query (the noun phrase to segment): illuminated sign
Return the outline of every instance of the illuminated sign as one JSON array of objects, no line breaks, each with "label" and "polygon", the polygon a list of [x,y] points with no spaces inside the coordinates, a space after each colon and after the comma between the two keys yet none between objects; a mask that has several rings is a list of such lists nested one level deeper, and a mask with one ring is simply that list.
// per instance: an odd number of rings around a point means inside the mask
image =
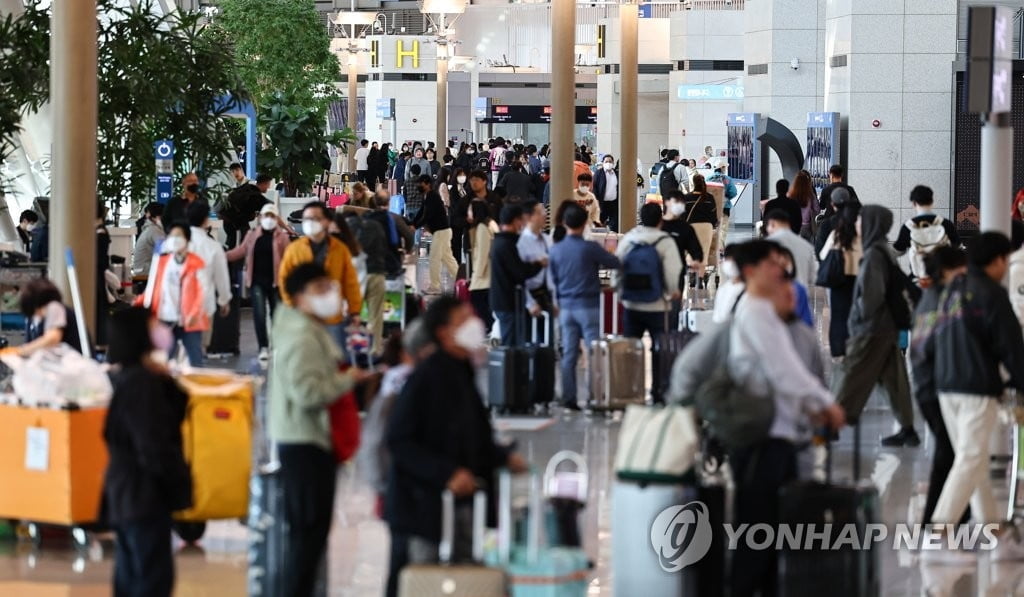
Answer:
[{"label": "illuminated sign", "polygon": [[[491,103],[487,118],[480,118],[480,122],[487,123],[550,124],[553,111],[552,106],[507,105],[495,105]],[[597,106],[575,106],[574,123],[584,125],[597,123]]]},{"label": "illuminated sign", "polygon": [[735,100],[744,98],[744,87],[740,85],[687,84],[678,85],[677,95],[678,99],[685,100]]},{"label": "illuminated sign", "polygon": [[403,68],[406,57],[412,58],[412,68],[419,68],[419,40],[413,40],[411,50],[406,50],[404,44],[403,40],[396,40],[396,68]]}]

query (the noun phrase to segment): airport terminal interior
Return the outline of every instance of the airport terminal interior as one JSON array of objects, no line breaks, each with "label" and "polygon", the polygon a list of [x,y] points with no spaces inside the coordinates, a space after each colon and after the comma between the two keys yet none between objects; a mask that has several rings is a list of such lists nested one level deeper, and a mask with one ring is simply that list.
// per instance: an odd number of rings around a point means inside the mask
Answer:
[{"label": "airport terminal interior", "polygon": [[0,0],[0,596],[277,597],[892,596],[1011,597],[1024,590],[1024,0]]}]

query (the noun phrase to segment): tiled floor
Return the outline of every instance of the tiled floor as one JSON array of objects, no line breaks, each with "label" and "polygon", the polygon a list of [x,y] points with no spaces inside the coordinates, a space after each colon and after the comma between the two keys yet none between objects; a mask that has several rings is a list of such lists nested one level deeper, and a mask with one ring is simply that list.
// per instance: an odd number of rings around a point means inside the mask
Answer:
[{"label": "tiled floor", "polygon": [[[617,420],[560,414],[538,430],[526,431],[520,421],[499,421],[500,434],[518,442],[519,449],[537,466],[543,467],[552,454],[565,448],[580,452],[586,457],[591,473],[590,501],[582,517],[586,549],[596,564],[589,595],[612,595],[611,528],[611,468],[619,425]],[[38,552],[12,542],[0,542],[0,596],[35,597],[65,596],[88,597],[111,594],[108,582],[112,568],[110,544],[94,543],[89,552],[81,555],[60,540],[46,541]],[[340,471],[336,523],[331,539],[330,572],[331,596],[356,597],[379,595],[388,557],[388,536],[385,526],[373,516],[373,497],[359,481],[355,470]],[[911,553],[882,552],[883,595],[889,596],[923,594],[922,584],[930,586],[929,595],[992,597],[1024,594],[1024,562],[991,567],[985,558],[969,568],[922,567]],[[891,431],[892,420],[884,401],[875,396],[863,416],[863,472],[880,488],[885,523],[891,524],[908,520],[908,503],[928,474],[930,462],[930,437],[917,449],[880,449],[878,439]],[[245,595],[246,567],[246,529],[236,521],[212,522],[200,548],[180,550],[177,557],[178,582],[176,595],[187,597],[229,597]],[[845,432],[835,447],[836,479],[850,478],[853,434]],[[248,355],[255,352],[251,328],[245,315],[243,344]],[[1003,483],[1000,496],[1007,495]]]}]

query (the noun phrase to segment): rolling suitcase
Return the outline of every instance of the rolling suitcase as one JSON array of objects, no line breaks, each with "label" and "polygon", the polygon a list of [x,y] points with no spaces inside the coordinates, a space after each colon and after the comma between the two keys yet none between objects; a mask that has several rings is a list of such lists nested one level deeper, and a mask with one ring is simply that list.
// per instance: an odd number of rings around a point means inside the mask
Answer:
[{"label": "rolling suitcase", "polygon": [[491,349],[488,355],[488,389],[487,402],[491,408],[501,413],[525,413],[533,409],[529,399],[529,358],[525,348],[500,346]]},{"label": "rolling suitcase", "polygon": [[[832,461],[831,446],[827,448],[825,484],[815,481],[799,481],[788,485],[780,490],[779,524],[813,524],[819,529],[830,523],[831,531],[825,540],[836,549],[793,550],[785,549],[779,552],[778,591],[779,597],[801,597],[807,595],[829,595],[833,597],[867,597],[881,594],[879,549],[876,542],[868,542],[867,548],[859,549],[854,543],[837,541],[846,525],[856,526],[856,537],[868,537],[867,525],[881,523],[881,507],[877,488],[871,483],[857,483],[860,472],[860,436],[859,427],[854,426],[854,485],[833,484],[831,478]],[[844,579],[840,584],[835,581],[839,578]]]},{"label": "rolling suitcase", "polygon": [[[527,378],[529,382],[527,388],[527,401],[532,407],[545,406],[555,401],[555,367],[556,355],[550,339],[550,314],[544,311],[541,316],[533,319],[532,332],[532,341],[525,346],[525,357],[527,361]],[[538,334],[537,325],[543,326],[544,334]],[[538,340],[542,335],[543,341]]]},{"label": "rolling suitcase", "polygon": [[677,357],[691,340],[696,337],[696,333],[688,328],[678,329],[671,329],[668,325],[668,316],[666,311],[666,320],[665,331],[655,337],[653,342],[652,377],[652,398],[655,403],[663,402],[663,397],[667,394],[670,384],[670,377],[671,371]]},{"label": "rolling suitcase", "polygon": [[589,359],[590,377],[590,399],[589,408],[596,410],[619,410],[630,404],[641,404],[645,403],[644,381],[644,348],[641,339],[606,336],[591,343]]},{"label": "rolling suitcase", "polygon": [[[442,501],[442,536],[439,551],[441,563],[433,565],[425,564],[407,566],[400,572],[398,593],[399,597],[420,597],[434,595],[441,595],[453,597],[506,597],[508,581],[505,574],[500,568],[474,564],[452,564],[451,557],[453,550],[455,517],[454,496],[446,489]],[[480,563],[483,559],[483,539],[486,514],[486,495],[478,490],[473,499],[473,560]]]},{"label": "rolling suitcase", "polygon": [[218,311],[212,319],[212,330],[209,345],[206,352],[210,355],[240,355],[240,348],[241,280],[241,268],[236,265],[231,265],[231,285],[232,297],[229,304],[230,310],[227,316],[222,317]]}]

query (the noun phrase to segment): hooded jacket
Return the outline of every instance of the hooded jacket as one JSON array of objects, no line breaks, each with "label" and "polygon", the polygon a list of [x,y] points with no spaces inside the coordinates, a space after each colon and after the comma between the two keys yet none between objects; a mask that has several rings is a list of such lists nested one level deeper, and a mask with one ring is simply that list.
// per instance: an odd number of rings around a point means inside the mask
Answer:
[{"label": "hooded jacket", "polygon": [[893,213],[887,208],[877,205],[868,205],[861,210],[861,231],[863,255],[855,283],[852,306],[847,322],[851,338],[865,335],[898,332],[886,301],[886,293],[890,278],[890,267],[899,267],[891,248],[888,246],[887,235],[894,221]]}]

